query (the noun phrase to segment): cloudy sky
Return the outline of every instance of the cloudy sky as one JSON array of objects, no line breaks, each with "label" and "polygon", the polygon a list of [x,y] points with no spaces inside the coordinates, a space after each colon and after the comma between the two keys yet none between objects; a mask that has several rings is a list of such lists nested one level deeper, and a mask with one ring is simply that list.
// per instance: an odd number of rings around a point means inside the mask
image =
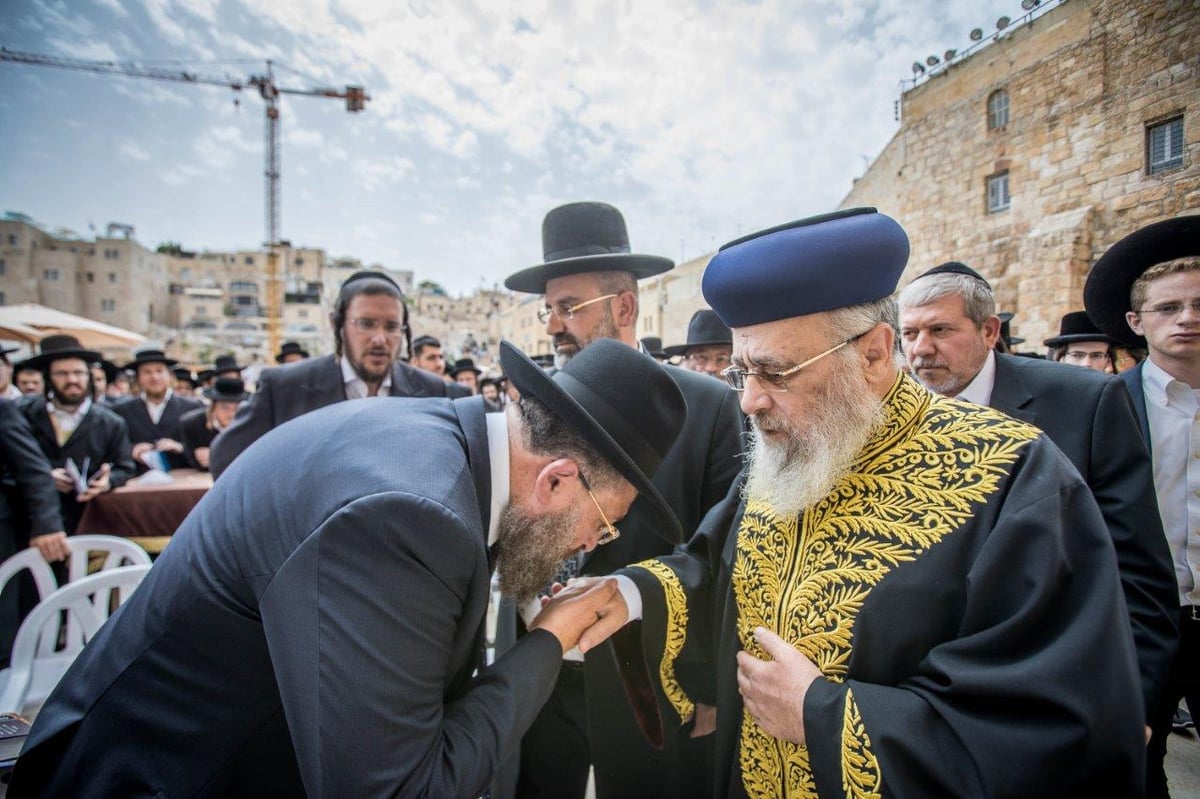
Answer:
[{"label": "cloudy sky", "polygon": [[[148,65],[236,79],[263,72],[267,58],[277,62],[276,84],[296,89],[363,84],[371,98],[364,113],[349,114],[340,100],[287,96],[282,103],[282,238],[438,280],[455,294],[500,282],[507,274],[541,261],[540,225],[545,212],[563,202],[594,199],[614,203],[626,215],[634,250],[688,260],[744,233],[835,207],[895,131],[894,102],[914,60],[951,48],[966,49],[970,28],[992,29],[998,15],[1021,16],[1019,0],[505,0],[3,0],[0,4],[0,45],[10,50]],[[190,249],[256,248],[264,241],[263,103],[255,93],[0,62],[0,210],[25,212],[50,231],[64,226],[86,236],[113,221],[135,225],[137,239],[150,248],[170,239]]]}]

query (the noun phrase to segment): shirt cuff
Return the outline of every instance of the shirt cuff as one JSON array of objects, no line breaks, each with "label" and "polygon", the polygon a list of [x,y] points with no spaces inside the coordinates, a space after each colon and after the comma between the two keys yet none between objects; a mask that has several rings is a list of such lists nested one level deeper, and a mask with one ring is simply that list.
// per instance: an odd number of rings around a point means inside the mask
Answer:
[{"label": "shirt cuff", "polygon": [[628,621],[636,621],[642,619],[642,600],[639,589],[632,579],[624,575],[613,575],[617,581],[619,590],[626,604],[628,613]]}]

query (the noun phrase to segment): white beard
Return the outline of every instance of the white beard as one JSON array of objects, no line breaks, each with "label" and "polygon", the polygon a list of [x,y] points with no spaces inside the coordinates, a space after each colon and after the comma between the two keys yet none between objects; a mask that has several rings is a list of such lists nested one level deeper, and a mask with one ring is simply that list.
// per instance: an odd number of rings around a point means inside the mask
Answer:
[{"label": "white beard", "polygon": [[[801,428],[790,419],[756,414],[753,418],[753,438],[748,453],[747,481],[743,489],[743,498],[767,503],[778,516],[786,517],[797,516],[829,495],[839,480],[844,476],[884,418],[883,403],[871,393],[857,364],[838,361],[838,369],[820,392],[820,397]],[[766,440],[760,429],[785,431],[788,439],[783,443]]]}]

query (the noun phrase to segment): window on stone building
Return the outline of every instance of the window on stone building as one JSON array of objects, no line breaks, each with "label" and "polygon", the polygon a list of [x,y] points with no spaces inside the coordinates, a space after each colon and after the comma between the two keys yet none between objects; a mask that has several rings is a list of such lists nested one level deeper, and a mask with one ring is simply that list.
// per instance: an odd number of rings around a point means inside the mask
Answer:
[{"label": "window on stone building", "polygon": [[110,283],[117,283],[117,274],[111,271],[108,275],[108,279]]},{"label": "window on stone building", "polygon": [[14,234],[8,234],[8,244],[13,246],[17,245],[18,241],[18,237]]},{"label": "window on stone building", "polygon": [[303,256],[297,256],[295,259],[295,264],[299,266],[303,265],[304,261]]},{"label": "window on stone building", "polygon": [[253,265],[254,261],[254,260],[252,256],[246,256],[243,262],[247,265]]},{"label": "window on stone building", "polygon": [[101,299],[101,310],[104,312],[111,312],[115,311],[115,300],[109,299]]},{"label": "window on stone building", "polygon": [[4,276],[6,273],[6,264],[4,259],[0,259],[0,276]]},{"label": "window on stone building", "polygon": [[6,305],[6,301],[5,294],[4,292],[0,291],[0,306],[2,306]]},{"label": "window on stone building", "polygon": [[89,283],[94,283],[94,272],[90,271],[86,273],[86,281]]},{"label": "window on stone building", "polygon": [[1009,121],[1009,95],[1005,90],[999,89],[989,95],[987,103],[987,126],[989,131],[1005,128]]},{"label": "window on stone building", "polygon": [[1148,126],[1146,132],[1147,173],[1151,175],[1178,168],[1183,166],[1183,117],[1181,116],[1160,123]]},{"label": "window on stone building", "polygon": [[1009,174],[1007,170],[987,177],[987,213],[994,213],[1006,210],[1010,207]]},{"label": "window on stone building", "polygon": [[57,281],[59,278],[59,273],[57,269],[45,269],[43,273],[43,278],[48,281]]}]

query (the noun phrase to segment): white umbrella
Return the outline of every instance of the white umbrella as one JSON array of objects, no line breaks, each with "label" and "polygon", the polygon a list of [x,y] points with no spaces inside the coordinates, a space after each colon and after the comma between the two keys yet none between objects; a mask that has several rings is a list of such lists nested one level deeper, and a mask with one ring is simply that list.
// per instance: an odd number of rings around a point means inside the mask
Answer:
[{"label": "white umbrella", "polygon": [[145,337],[131,331],[33,303],[26,303],[0,307],[0,337],[5,337],[10,330],[13,338],[32,343],[52,334],[67,334],[76,337],[84,347],[96,348],[111,347],[133,347],[145,342]]}]

